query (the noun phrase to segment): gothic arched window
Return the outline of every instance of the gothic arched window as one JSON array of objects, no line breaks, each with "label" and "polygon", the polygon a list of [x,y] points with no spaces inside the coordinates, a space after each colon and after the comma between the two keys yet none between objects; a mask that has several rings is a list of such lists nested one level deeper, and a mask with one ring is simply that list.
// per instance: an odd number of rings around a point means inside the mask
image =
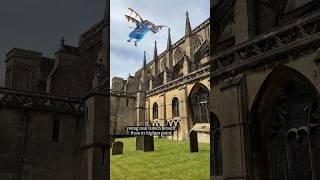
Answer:
[{"label": "gothic arched window", "polygon": [[[299,72],[286,66],[282,65],[272,71],[263,83],[252,107],[249,118],[250,140],[250,153],[255,155],[252,159],[253,174],[268,180],[274,179],[289,180],[295,179],[296,180],[304,179],[317,180],[320,178],[320,135],[320,100],[319,91],[309,79]],[[273,86],[275,82],[278,86]]]},{"label": "gothic arched window", "polygon": [[192,112],[193,116],[193,122],[194,124],[199,123],[208,123],[209,121],[209,113],[208,109],[209,101],[209,90],[204,85],[200,84],[197,84],[193,89],[190,96]]},{"label": "gothic arched window", "polygon": [[306,90],[304,86],[295,80],[290,80],[286,87],[281,91],[280,98],[276,104],[274,110],[275,114],[269,127],[269,131],[265,133],[268,138],[268,149],[270,153],[270,158],[272,166],[271,171],[271,176],[279,178],[276,179],[285,179],[294,177],[298,179],[312,179],[312,172],[309,142],[309,132],[308,128],[310,127],[309,121],[310,119],[309,110],[312,105],[313,98],[311,93]]},{"label": "gothic arched window", "polygon": [[[265,102],[265,104],[272,102],[272,108],[263,114],[258,121],[253,121],[253,127],[261,127],[257,129],[252,128],[252,136],[253,152],[257,154],[257,158],[254,163],[259,164],[266,164],[262,167],[256,169],[257,173],[261,173],[265,177],[271,177],[274,179],[281,179],[285,180],[294,179],[319,179],[320,171],[320,151],[319,140],[320,111],[318,95],[308,84],[304,84],[303,78],[299,79],[291,74],[293,78],[286,81],[284,85],[278,85],[282,88],[274,92],[271,96],[270,101]],[[265,106],[260,107],[266,109]]]},{"label": "gothic arched window", "polygon": [[201,46],[203,41],[203,39],[200,35],[196,35],[195,40],[194,47],[193,47],[196,52]]},{"label": "gothic arched window", "polygon": [[182,48],[181,47],[177,47],[174,55],[175,61],[175,63],[177,63],[181,60],[182,60],[184,56],[184,52]]},{"label": "gothic arched window", "polygon": [[154,103],[153,106],[153,120],[158,119],[158,107],[157,103]]},{"label": "gothic arched window", "polygon": [[172,101],[172,114],[173,118],[178,117],[179,117],[179,99],[176,97],[174,97]]}]

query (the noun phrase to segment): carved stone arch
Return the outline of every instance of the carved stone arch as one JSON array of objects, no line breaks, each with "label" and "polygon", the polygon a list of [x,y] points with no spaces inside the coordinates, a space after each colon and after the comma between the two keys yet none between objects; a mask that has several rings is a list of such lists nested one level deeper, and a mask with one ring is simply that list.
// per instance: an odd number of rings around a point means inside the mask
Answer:
[{"label": "carved stone arch", "polygon": [[210,114],[209,109],[209,90],[206,86],[201,83],[196,83],[190,92],[189,97],[189,103],[192,116],[192,125],[196,124],[197,123],[209,123]]},{"label": "carved stone arch", "polygon": [[172,104],[171,102],[172,108],[172,118],[180,117],[179,103],[181,102],[179,100],[176,96],[172,98]]},{"label": "carved stone arch", "polygon": [[165,56],[161,61],[161,71],[164,71],[167,66],[167,59]]},{"label": "carved stone arch", "polygon": [[153,66],[149,66],[151,67],[147,69],[147,75],[151,75],[152,73],[152,69],[155,67]]},{"label": "carved stone arch", "polygon": [[164,77],[164,72],[162,71],[163,72],[159,73],[158,77],[156,79],[157,84],[159,85],[163,85]]},{"label": "carved stone arch", "polygon": [[176,79],[182,77],[183,75],[182,68],[183,70],[183,56],[182,59],[178,60],[180,61],[176,63],[173,68],[173,79]]},{"label": "carved stone arch", "polygon": [[180,62],[183,58],[185,53],[184,52],[183,48],[179,46],[178,46],[175,51],[174,56],[175,64],[179,63],[179,60]]},{"label": "carved stone arch", "polygon": [[195,63],[196,63],[196,67],[197,69],[201,68],[207,64],[207,60],[203,58],[209,55],[209,43],[206,39],[201,45],[194,55]]},{"label": "carved stone arch", "polygon": [[202,36],[198,34],[196,34],[194,38],[194,42],[193,46],[194,52],[197,52],[201,46],[204,41]]},{"label": "carved stone arch", "polygon": [[320,102],[319,98],[318,100],[314,101],[310,108],[309,114],[310,120],[309,118],[310,126],[309,131],[311,150],[311,154],[313,167],[312,171],[314,172],[318,172],[314,175],[314,179],[319,179],[320,177],[320,156],[318,152],[320,148]]},{"label": "carved stone arch", "polygon": [[179,137],[182,135],[183,131],[182,132],[180,121],[181,123],[180,116],[180,101],[178,97],[176,96],[174,96],[171,101],[172,117],[172,123],[171,123],[175,130],[172,137],[174,139],[179,140]]},{"label": "carved stone arch", "polygon": [[155,120],[159,119],[159,108],[157,103],[155,103],[157,102],[153,103],[152,110],[153,114],[152,112],[152,116],[153,118],[151,119]]},{"label": "carved stone arch", "polygon": [[259,179],[281,179],[286,180],[293,179],[315,179],[316,175],[320,173],[318,165],[314,167],[310,165],[320,157],[320,148],[316,147],[312,150],[312,143],[308,146],[312,139],[309,138],[310,124],[311,115],[314,114],[320,115],[315,109],[314,102],[318,101],[319,93],[310,81],[304,76],[295,70],[291,68],[281,65],[271,72],[262,85],[256,97],[249,115],[250,125],[250,136],[251,154],[255,155],[252,159],[252,166],[253,176]]}]

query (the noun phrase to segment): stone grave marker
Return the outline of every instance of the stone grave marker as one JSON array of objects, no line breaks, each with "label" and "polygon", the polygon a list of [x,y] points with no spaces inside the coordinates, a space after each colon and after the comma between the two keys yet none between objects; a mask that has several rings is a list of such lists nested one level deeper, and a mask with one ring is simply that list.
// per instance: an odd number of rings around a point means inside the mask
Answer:
[{"label": "stone grave marker", "polygon": [[189,135],[189,139],[190,143],[189,142],[190,146],[190,151],[191,153],[196,152],[198,152],[198,145],[197,132],[192,130]]},{"label": "stone grave marker", "polygon": [[154,151],[154,137],[152,136],[143,136],[143,140],[144,140],[143,144],[143,148],[144,152]]},{"label": "stone grave marker", "polygon": [[123,142],[117,141],[115,141],[112,145],[112,155],[124,154],[123,153]]},{"label": "stone grave marker", "polygon": [[143,136],[137,136],[136,139],[136,150],[143,150]]}]

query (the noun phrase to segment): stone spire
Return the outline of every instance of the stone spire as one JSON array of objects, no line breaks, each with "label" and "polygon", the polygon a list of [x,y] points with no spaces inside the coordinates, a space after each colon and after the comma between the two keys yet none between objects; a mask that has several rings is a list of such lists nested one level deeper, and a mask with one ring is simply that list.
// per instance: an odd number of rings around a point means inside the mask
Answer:
[{"label": "stone spire", "polygon": [[167,50],[171,49],[172,47],[171,37],[170,28],[168,28],[168,33],[167,46]]},{"label": "stone spire", "polygon": [[146,51],[144,51],[144,55],[143,64],[143,69],[146,69],[147,65],[146,64]]},{"label": "stone spire", "polygon": [[158,73],[158,63],[159,65],[158,60],[157,46],[157,42],[155,41],[154,53],[153,62],[154,60],[153,64],[154,62],[153,75],[155,77],[157,77]]},{"label": "stone spire", "polygon": [[190,35],[192,32],[191,26],[189,18],[189,14],[187,10],[186,15],[186,22],[185,31],[185,35]]},{"label": "stone spire", "polygon": [[157,46],[157,42],[155,41],[154,54],[153,60],[154,58],[154,60],[158,59]]},{"label": "stone spire", "polygon": [[141,78],[139,84],[139,90],[145,90],[146,87],[145,87],[147,79],[147,71],[146,56],[146,51],[144,51],[143,67],[141,73]]},{"label": "stone spire", "polygon": [[167,50],[166,57],[167,61],[166,64],[170,71],[174,70],[173,69],[173,48],[171,39],[171,35],[170,28],[168,28],[168,33],[167,46]]}]

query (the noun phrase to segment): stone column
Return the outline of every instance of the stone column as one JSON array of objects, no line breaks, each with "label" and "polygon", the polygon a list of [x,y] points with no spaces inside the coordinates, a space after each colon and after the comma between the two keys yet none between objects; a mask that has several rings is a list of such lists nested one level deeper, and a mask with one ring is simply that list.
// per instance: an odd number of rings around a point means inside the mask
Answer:
[{"label": "stone column", "polygon": [[18,180],[27,179],[30,172],[30,171],[25,168],[28,164],[27,162],[26,164],[26,150],[28,142],[29,133],[29,129],[30,119],[29,115],[30,107],[34,104],[30,103],[28,104],[24,104],[22,109],[21,118],[21,125],[20,123],[21,128],[19,133],[21,133],[21,135],[19,141],[18,150],[19,150],[17,154],[18,154],[17,163],[17,178]]},{"label": "stone column", "polygon": [[187,58],[189,62],[190,66],[189,64],[189,70],[190,72],[195,70],[195,63],[194,58],[193,47],[192,49],[193,45],[193,39],[191,37],[187,37],[185,41],[185,55],[189,58]]},{"label": "stone column", "polygon": [[145,125],[145,114],[146,96],[145,91],[141,90],[139,90],[136,97],[137,103],[137,124],[138,126],[142,126]]},{"label": "stone column", "polygon": [[168,82],[172,81],[172,73],[166,66],[164,70],[164,75],[163,84],[167,84]]},{"label": "stone column", "polygon": [[152,90],[154,88],[153,83],[154,85],[154,79],[152,75],[150,75],[149,78],[149,90]]},{"label": "stone column", "polygon": [[79,172],[81,173],[80,180],[104,180],[109,179],[109,168],[108,166],[110,149],[108,143],[108,137],[110,133],[109,119],[109,107],[108,103],[110,98],[105,94],[93,93],[87,97],[85,102],[85,106],[87,109],[87,118],[84,124],[84,135],[82,147],[82,152],[83,152],[81,160],[84,168],[84,172]]},{"label": "stone column", "polygon": [[183,66],[183,76],[185,76],[189,74],[190,74],[191,70],[191,63],[188,57],[188,56],[185,55],[184,57]]},{"label": "stone column", "polygon": [[[109,70],[110,58],[109,48],[110,42],[110,30],[109,26],[110,18],[110,5],[109,1],[105,1],[105,11],[102,46],[102,61],[99,67],[99,71],[96,74],[97,83],[92,83],[93,92],[86,97],[85,102],[85,109],[87,116],[84,121],[82,130],[83,134],[81,151],[82,149],[81,162],[82,169],[80,173],[80,180],[105,180],[110,179],[110,168],[109,164],[110,152],[110,137],[109,139],[110,131],[110,97],[108,94],[110,90],[109,83],[110,82],[108,68]],[[102,78],[104,78],[104,83],[101,82]]]},{"label": "stone column", "polygon": [[[182,134],[178,135],[180,140],[187,139],[189,139],[189,132],[191,129],[192,122],[190,122],[188,111],[188,97],[187,86],[185,85],[179,88],[179,90],[184,94],[184,98],[180,100],[179,104],[180,120],[180,127],[181,133]],[[181,137],[179,136],[182,135]]]},{"label": "stone column", "polygon": [[[145,99],[146,99],[145,95],[145,91],[143,90],[139,90],[137,94],[137,99],[136,97],[137,103],[137,126],[144,126],[145,124],[145,106],[146,104]],[[141,136],[137,136],[136,139],[136,150],[143,150],[143,137]]]},{"label": "stone column", "polygon": [[160,125],[164,125],[166,120],[166,98],[165,100],[166,96],[164,92],[159,95],[161,99],[159,106],[159,119]]},{"label": "stone column", "polygon": [[251,0],[238,0],[235,2],[234,11],[234,21],[235,23],[233,27],[235,35],[235,43],[238,44],[247,40],[251,37],[254,36],[255,30],[254,18],[253,9],[253,1]]},{"label": "stone column", "polygon": [[150,99],[148,98],[146,98],[146,121],[150,121],[151,119],[151,112],[152,108],[150,104]]},{"label": "stone column", "polygon": [[222,104],[223,110],[221,121],[221,142],[223,151],[222,155],[223,161],[223,170],[224,178],[228,179],[241,180],[245,180],[249,179],[249,173],[250,169],[249,164],[249,154],[248,141],[249,143],[248,134],[247,111],[248,111],[246,102],[247,96],[246,82],[245,75],[241,74],[241,75],[226,79],[221,85],[222,97],[224,100]]}]

